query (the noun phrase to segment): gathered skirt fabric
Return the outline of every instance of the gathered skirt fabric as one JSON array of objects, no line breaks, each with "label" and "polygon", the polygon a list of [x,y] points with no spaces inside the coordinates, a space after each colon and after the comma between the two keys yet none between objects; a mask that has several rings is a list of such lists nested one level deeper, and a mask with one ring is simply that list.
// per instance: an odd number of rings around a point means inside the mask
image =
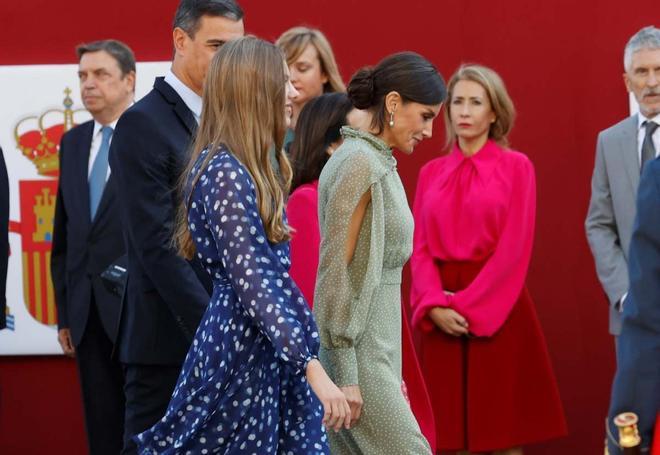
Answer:
[{"label": "gathered skirt fabric", "polygon": [[152,427],[134,438],[142,455],[171,454],[287,454],[292,453],[327,454],[327,438],[322,423],[323,412],[320,403],[307,384],[291,374],[289,368],[277,360],[272,345],[262,333],[254,327],[251,319],[245,312],[230,286],[216,286],[215,290],[186,359],[165,416]]},{"label": "gathered skirt fabric", "polygon": [[[372,308],[367,329],[356,347],[360,390],[364,403],[361,416],[357,423],[348,430],[342,428],[339,432],[329,431],[330,452],[334,455],[373,454],[390,454],[425,455],[430,453],[430,448],[420,428],[402,391],[401,360],[401,329],[400,278],[397,282],[381,283],[374,292],[373,301],[380,303]],[[320,352],[321,363],[328,364],[326,351],[322,348]],[[400,277],[400,269],[395,273]]]},{"label": "gathered skirt fabric", "polygon": [[[542,331],[528,290],[524,288],[503,327],[490,338],[456,337],[448,335],[438,329],[422,334],[420,342],[422,367],[435,415],[438,450],[467,450],[475,452],[503,449],[563,436],[567,431],[563,410]],[[458,291],[467,287],[480,271],[482,264],[470,262],[439,264],[443,285],[446,290]]]}]

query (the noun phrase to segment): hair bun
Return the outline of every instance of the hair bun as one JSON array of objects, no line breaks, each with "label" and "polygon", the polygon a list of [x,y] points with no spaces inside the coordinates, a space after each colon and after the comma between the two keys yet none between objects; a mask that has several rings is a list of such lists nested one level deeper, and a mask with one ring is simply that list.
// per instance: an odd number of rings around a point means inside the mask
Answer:
[{"label": "hair bun", "polygon": [[351,79],[347,88],[347,93],[350,100],[354,107],[358,109],[366,109],[374,105],[374,100],[375,91],[374,82],[374,72],[372,68],[368,67],[364,67],[356,72]]}]

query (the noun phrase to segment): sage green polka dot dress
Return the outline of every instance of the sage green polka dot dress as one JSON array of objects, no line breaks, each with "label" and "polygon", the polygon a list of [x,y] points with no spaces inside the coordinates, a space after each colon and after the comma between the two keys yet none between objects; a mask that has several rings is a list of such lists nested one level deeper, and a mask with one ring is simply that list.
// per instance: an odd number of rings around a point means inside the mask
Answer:
[{"label": "sage green polka dot dress", "polygon": [[[400,291],[402,267],[412,254],[413,220],[391,150],[384,142],[370,134],[344,127],[342,131],[344,142],[331,157],[322,172],[319,185],[319,217],[321,232],[320,260],[314,300],[314,309],[321,341],[320,359],[330,376],[338,386],[359,385],[364,402],[362,417],[350,430],[341,429],[339,433],[328,432],[332,454],[430,454],[430,449],[401,390],[402,377],[401,368],[401,308]],[[364,216],[353,258],[347,266],[344,255],[350,219],[360,199],[367,191],[371,191],[371,201]]]}]

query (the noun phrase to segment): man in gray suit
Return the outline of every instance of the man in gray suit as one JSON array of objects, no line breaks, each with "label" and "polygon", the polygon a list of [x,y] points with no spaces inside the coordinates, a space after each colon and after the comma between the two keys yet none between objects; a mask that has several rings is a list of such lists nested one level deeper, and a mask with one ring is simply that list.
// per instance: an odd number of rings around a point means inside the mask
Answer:
[{"label": "man in gray suit", "polygon": [[596,265],[597,274],[609,301],[610,307],[609,329],[611,334],[618,336],[621,330],[621,313],[629,288],[628,265],[628,253],[635,214],[635,201],[641,170],[644,164],[657,156],[660,149],[660,49],[660,29],[650,26],[642,29],[631,37],[624,50],[624,81],[628,91],[633,93],[639,105],[640,112],[601,132],[598,137],[594,171],[593,170],[591,199],[585,224],[587,237]]}]

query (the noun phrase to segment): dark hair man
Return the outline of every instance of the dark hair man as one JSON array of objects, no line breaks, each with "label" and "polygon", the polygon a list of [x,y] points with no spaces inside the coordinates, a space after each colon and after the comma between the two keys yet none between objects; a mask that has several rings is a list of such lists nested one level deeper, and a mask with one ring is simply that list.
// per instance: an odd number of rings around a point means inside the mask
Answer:
[{"label": "dark hair man", "polygon": [[613,382],[608,421],[608,442],[610,455],[618,455],[624,452],[618,443],[618,433],[614,420],[618,414],[625,412],[634,412],[639,417],[638,428],[641,439],[641,452],[650,451],[653,440],[660,437],[657,431],[653,434],[660,407],[660,359],[658,355],[660,349],[660,158],[650,159],[644,168],[640,181],[637,202],[637,212],[629,252],[629,267],[630,291],[623,310],[622,326],[617,354],[617,371]]},{"label": "dark hair man", "polygon": [[173,226],[179,197],[175,189],[187,159],[188,148],[201,114],[201,93],[207,69],[216,50],[224,43],[243,35],[243,12],[233,0],[181,0],[175,16],[173,30],[174,55],[171,69],[164,78],[156,78],[153,90],[126,112],[120,119],[110,153],[110,162],[113,173],[117,174],[121,217],[128,258],[128,282],[122,310],[118,344],[119,358],[125,368],[126,377],[125,396],[126,401],[124,453],[136,453],[136,448],[131,438],[150,427],[164,415],[182,364],[202,315],[209,301],[210,278],[198,261],[186,261],[178,255],[172,245]]},{"label": "dark hair man", "polygon": [[107,266],[125,252],[119,217],[115,177],[109,170],[108,155],[118,118],[133,102],[136,77],[134,53],[123,43],[113,40],[104,40],[81,45],[76,49],[79,60],[79,80],[82,102],[94,119],[73,128],[62,136],[60,147],[60,175],[55,214],[51,266],[58,316],[58,338],[64,354],[76,358],[81,383],[89,452],[95,454],[117,454],[122,447],[124,410],[123,385],[123,373],[119,362],[111,358],[119,317],[120,299],[103,286],[100,276]]}]

